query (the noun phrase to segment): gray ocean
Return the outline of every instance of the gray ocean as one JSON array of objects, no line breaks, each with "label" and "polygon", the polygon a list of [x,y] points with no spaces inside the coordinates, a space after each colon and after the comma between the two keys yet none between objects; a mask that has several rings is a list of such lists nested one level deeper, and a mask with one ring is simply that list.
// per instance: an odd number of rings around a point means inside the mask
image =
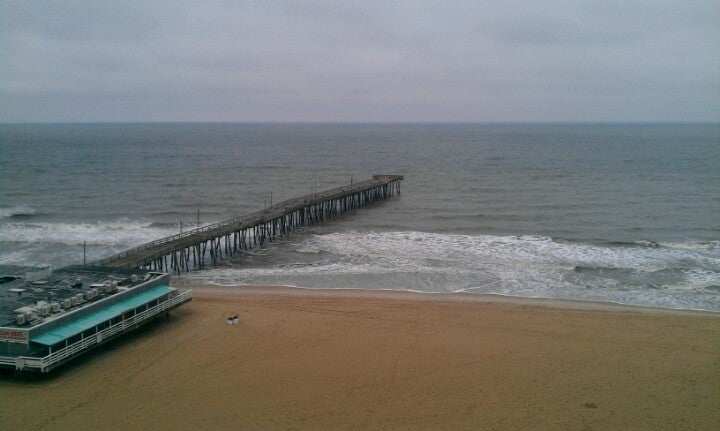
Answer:
[{"label": "gray ocean", "polygon": [[248,252],[216,268],[182,275],[177,282],[222,284],[275,284],[314,288],[350,288],[485,293],[527,297],[582,299],[646,306],[720,311],[720,124],[667,125],[580,124],[84,124],[0,125],[0,265],[81,264],[85,240],[89,261],[186,229],[258,210],[270,203],[364,179],[378,173],[404,174],[401,196],[290,235],[263,249]]}]

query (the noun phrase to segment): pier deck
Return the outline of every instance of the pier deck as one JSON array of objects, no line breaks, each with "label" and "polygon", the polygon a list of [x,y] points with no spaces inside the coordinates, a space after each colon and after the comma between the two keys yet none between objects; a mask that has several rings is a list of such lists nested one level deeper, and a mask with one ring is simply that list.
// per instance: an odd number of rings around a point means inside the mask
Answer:
[{"label": "pier deck", "polygon": [[400,182],[404,177],[397,175],[377,175],[369,180],[283,201],[260,211],[191,230],[144,244],[116,255],[91,263],[91,265],[119,268],[143,267],[147,269],[179,272],[205,267],[207,254],[213,266],[224,257],[231,256],[240,250],[246,250],[301,227],[325,220],[337,214],[400,194]]}]

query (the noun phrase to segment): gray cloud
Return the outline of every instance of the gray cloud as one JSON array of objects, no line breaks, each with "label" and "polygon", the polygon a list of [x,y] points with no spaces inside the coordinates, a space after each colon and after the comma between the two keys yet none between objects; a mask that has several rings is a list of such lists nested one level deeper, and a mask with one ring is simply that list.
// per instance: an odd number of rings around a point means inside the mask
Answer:
[{"label": "gray cloud", "polygon": [[720,10],[713,1],[501,2],[444,2],[422,1],[374,2],[203,2],[179,5],[172,2],[33,2],[0,0],[0,121],[592,121],[720,121]]}]

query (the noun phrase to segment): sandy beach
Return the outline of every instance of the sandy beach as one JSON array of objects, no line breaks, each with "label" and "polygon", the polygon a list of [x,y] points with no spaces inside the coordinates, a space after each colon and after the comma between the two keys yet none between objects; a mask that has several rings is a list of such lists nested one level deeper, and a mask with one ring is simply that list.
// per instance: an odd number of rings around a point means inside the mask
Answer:
[{"label": "sandy beach", "polygon": [[[615,430],[622,429],[712,430],[720,428],[720,317],[716,314],[632,308],[607,304],[530,300],[472,295],[435,295],[410,293],[304,289],[194,287],[195,299],[158,322],[102,348],[48,376],[30,379],[2,375],[0,382],[0,420],[3,429],[182,429],[332,430],[353,429],[539,429]],[[238,325],[227,325],[226,317],[239,312]]]}]

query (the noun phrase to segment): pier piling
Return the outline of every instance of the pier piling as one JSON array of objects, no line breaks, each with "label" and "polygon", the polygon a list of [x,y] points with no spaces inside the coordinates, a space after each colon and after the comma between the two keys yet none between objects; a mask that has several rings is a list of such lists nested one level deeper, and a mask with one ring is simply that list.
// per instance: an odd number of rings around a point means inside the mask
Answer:
[{"label": "pier piling", "polygon": [[138,267],[176,273],[205,268],[208,253],[210,262],[214,267],[221,261],[232,256],[240,251],[262,246],[266,243],[304,227],[323,222],[339,214],[395,196],[400,195],[400,182],[404,177],[397,175],[375,175],[372,179],[358,183],[351,180],[351,184],[322,192],[313,187],[312,194],[291,199],[272,205],[272,197],[269,206],[260,211],[217,223],[185,231],[175,235],[150,242],[118,254],[90,263],[90,265],[124,268]]}]

